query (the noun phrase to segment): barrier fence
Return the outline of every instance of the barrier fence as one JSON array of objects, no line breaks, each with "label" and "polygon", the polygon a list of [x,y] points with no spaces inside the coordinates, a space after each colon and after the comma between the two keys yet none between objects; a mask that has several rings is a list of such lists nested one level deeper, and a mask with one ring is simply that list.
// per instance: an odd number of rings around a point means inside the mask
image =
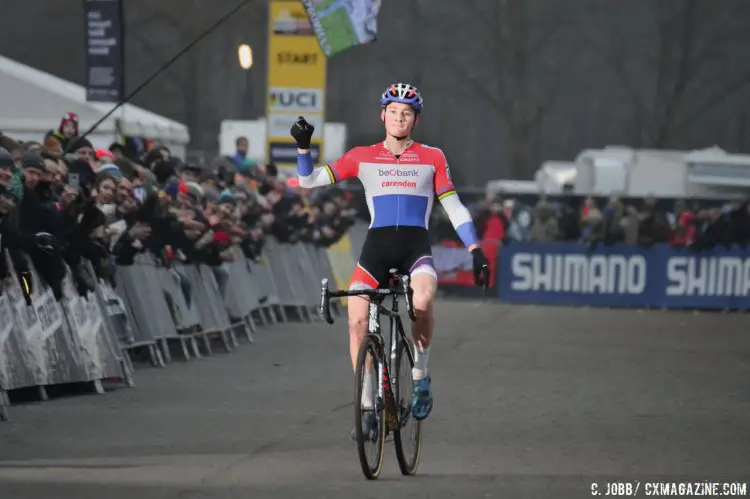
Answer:
[{"label": "barrier fence", "polygon": [[[257,326],[291,320],[316,321],[321,278],[327,278],[339,287],[346,287],[367,229],[365,224],[357,224],[345,238],[327,250],[304,243],[284,244],[269,236],[261,260],[248,261],[239,248],[232,248],[235,260],[219,267],[178,263],[166,268],[149,253],[137,255],[134,265],[117,268],[114,287],[102,281],[85,297],[79,296],[69,270],[63,284],[63,298],[59,303],[32,268],[32,303],[28,306],[9,256],[4,255],[12,276],[1,282],[0,307],[0,420],[8,420],[10,403],[7,391],[35,387],[41,400],[47,400],[46,385],[89,382],[97,393],[104,393],[103,380],[117,380],[128,386],[135,386],[133,355],[143,353],[154,366],[166,367],[176,356],[186,360],[213,354],[216,344],[229,353],[239,346],[238,333],[252,343]],[[589,247],[577,244],[512,242],[506,246],[488,241],[482,244],[492,267],[495,296],[506,303],[649,308],[750,310],[750,254],[743,248],[718,248],[698,253],[665,245],[648,247],[622,245]],[[440,283],[471,287],[471,255],[463,248],[437,244],[431,248]],[[91,264],[85,268],[93,276]]]},{"label": "barrier fence", "polygon": [[[0,421],[9,419],[9,390],[35,387],[41,400],[47,400],[47,385],[89,382],[97,393],[104,393],[103,380],[116,380],[130,387],[135,387],[133,355],[143,352],[154,366],[165,367],[177,356],[188,360],[211,354],[217,342],[224,351],[231,352],[239,345],[238,333],[252,343],[256,326],[294,319],[305,321],[319,320],[316,312],[322,277],[336,283],[330,262],[334,259],[340,274],[346,271],[341,266],[354,265],[350,253],[348,262],[340,262],[341,253],[302,243],[283,244],[269,236],[260,261],[248,261],[239,248],[232,248],[235,260],[216,268],[198,264],[176,264],[169,267],[160,266],[151,254],[138,254],[133,265],[116,268],[115,287],[98,280],[95,291],[82,298],[77,292],[69,269],[63,285],[63,298],[59,303],[33,268],[31,305],[27,305],[10,258],[4,255],[13,276],[3,281],[0,299]],[[340,244],[351,246],[346,235]],[[89,263],[86,270],[93,277],[93,269]]]}]

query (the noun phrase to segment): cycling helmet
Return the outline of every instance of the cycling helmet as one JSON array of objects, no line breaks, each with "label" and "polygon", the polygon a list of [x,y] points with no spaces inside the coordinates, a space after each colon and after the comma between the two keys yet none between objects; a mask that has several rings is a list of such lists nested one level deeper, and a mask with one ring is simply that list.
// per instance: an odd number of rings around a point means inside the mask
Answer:
[{"label": "cycling helmet", "polygon": [[389,103],[398,102],[411,105],[417,113],[421,112],[423,101],[421,94],[415,86],[407,83],[396,83],[389,86],[383,93],[381,97],[381,108],[385,108]]}]

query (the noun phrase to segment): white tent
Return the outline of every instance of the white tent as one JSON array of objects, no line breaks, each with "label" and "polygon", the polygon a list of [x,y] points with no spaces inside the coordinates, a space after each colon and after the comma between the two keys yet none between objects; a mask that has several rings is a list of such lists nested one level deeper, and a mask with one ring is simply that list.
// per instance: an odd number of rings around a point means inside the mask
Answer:
[{"label": "white tent", "polygon": [[[21,140],[42,140],[48,130],[58,127],[61,117],[68,112],[74,112],[79,116],[81,133],[85,131],[111,110],[115,104],[87,102],[84,87],[4,57],[0,55],[0,131],[9,136]],[[185,125],[132,105],[126,104],[102,122],[89,138],[95,147],[108,147],[116,138],[116,120],[120,119],[120,129],[123,134],[145,137],[163,142],[178,155],[184,156],[185,146],[190,140],[188,129]]]}]

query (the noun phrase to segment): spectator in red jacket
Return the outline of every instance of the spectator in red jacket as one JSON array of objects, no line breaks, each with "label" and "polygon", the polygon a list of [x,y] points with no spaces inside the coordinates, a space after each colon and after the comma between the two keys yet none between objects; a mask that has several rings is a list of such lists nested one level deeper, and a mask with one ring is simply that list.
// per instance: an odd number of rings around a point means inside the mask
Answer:
[{"label": "spectator in red jacket", "polygon": [[500,200],[494,200],[490,206],[489,215],[483,222],[483,226],[481,228],[482,240],[501,241],[505,238],[507,229],[508,221],[503,211],[503,206]]},{"label": "spectator in red jacket", "polygon": [[671,243],[675,246],[683,247],[692,245],[693,242],[697,234],[697,230],[694,223],[695,219],[695,215],[689,211],[684,211],[679,216]]}]

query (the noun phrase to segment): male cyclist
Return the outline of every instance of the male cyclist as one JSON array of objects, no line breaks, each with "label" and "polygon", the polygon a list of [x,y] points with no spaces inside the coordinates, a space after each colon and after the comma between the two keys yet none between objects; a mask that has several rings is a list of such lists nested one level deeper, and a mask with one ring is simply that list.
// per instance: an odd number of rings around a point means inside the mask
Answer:
[{"label": "male cyclist", "polygon": [[[314,128],[301,116],[290,130],[298,145],[297,170],[301,188],[312,188],[331,184],[350,178],[359,178],[363,185],[371,218],[369,230],[350,284],[350,290],[378,288],[388,286],[389,269],[396,268],[410,274],[416,320],[412,331],[415,344],[411,411],[415,419],[422,420],[429,416],[433,403],[427,364],[434,323],[433,302],[437,287],[437,275],[433,265],[428,235],[428,225],[434,198],[438,198],[462,241],[473,256],[473,271],[476,284],[481,286],[488,278],[488,262],[479,246],[475,228],[469,212],[461,202],[452,183],[443,150],[412,141],[410,135],[419,120],[423,99],[416,87],[406,83],[397,83],[388,87],[381,96],[381,120],[385,124],[386,136],[384,141],[370,146],[355,147],[332,164],[314,168],[309,148]],[[355,369],[359,349],[368,327],[369,300],[365,297],[351,297],[348,304],[351,361]],[[372,406],[373,380],[366,375],[362,404],[365,411]],[[369,434],[374,422],[374,413],[365,413],[365,434]]]}]

